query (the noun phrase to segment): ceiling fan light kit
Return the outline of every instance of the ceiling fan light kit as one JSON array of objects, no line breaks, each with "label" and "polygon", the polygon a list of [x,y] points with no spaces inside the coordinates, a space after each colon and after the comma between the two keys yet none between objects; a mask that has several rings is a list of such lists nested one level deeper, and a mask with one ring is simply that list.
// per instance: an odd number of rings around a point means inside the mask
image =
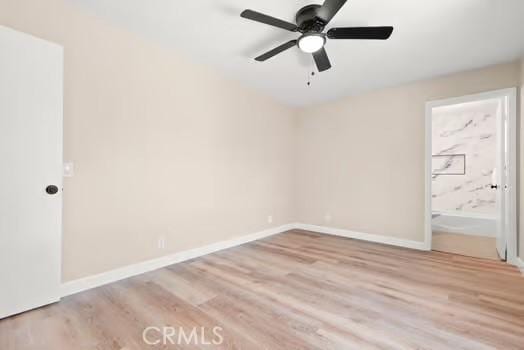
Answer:
[{"label": "ceiling fan light kit", "polygon": [[296,19],[296,24],[285,21],[251,10],[246,10],[241,13],[241,17],[276,27],[293,32],[298,32],[303,34],[296,40],[292,40],[277,47],[255,58],[256,61],[263,62],[295,46],[297,46],[303,52],[312,54],[319,72],[325,71],[331,68],[331,64],[324,47],[328,39],[349,39],[372,40],[384,40],[389,39],[393,31],[393,27],[354,27],[332,28],[327,31],[327,33],[323,33],[324,29],[344,5],[348,0],[326,0],[322,6],[317,4],[305,6],[297,12]]},{"label": "ceiling fan light kit", "polygon": [[318,51],[323,48],[326,42],[326,39],[324,35],[317,33],[307,33],[303,35],[298,39],[298,48],[305,53],[313,53]]}]

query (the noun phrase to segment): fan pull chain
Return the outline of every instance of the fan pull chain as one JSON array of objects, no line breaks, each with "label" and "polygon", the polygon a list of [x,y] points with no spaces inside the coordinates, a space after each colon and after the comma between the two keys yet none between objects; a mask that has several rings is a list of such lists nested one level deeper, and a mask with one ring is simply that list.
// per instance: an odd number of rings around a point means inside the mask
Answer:
[{"label": "fan pull chain", "polygon": [[313,64],[311,64],[311,72],[310,74],[308,70],[307,86],[310,87],[312,82],[311,81],[311,77],[315,76],[315,74]]}]

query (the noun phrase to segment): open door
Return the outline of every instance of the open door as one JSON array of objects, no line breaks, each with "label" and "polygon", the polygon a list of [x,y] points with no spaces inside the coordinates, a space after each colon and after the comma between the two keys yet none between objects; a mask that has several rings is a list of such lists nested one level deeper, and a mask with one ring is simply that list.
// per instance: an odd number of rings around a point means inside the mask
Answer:
[{"label": "open door", "polygon": [[497,126],[499,138],[498,147],[497,171],[494,177],[494,182],[491,187],[497,191],[498,230],[497,234],[497,251],[502,260],[507,260],[508,256],[508,238],[511,234],[513,229],[512,212],[514,206],[512,202],[512,194],[511,153],[511,139],[510,100],[509,96],[502,96],[500,99],[500,106]]},{"label": "open door", "polygon": [[507,205],[505,196],[507,185],[507,153],[506,140],[507,132],[506,99],[502,97],[499,100],[499,104],[497,116],[497,134],[498,138],[497,143],[497,166],[493,172],[491,189],[496,191],[497,215],[497,250],[499,257],[503,260],[507,260],[507,243],[506,224],[507,218],[505,209]]},{"label": "open door", "polygon": [[[517,229],[517,130],[516,113],[517,107],[516,98],[517,92],[516,88],[512,88],[435,101],[431,101],[426,104],[426,217],[426,247],[432,250],[433,238],[433,226],[442,226],[441,220],[449,224],[446,228],[451,232],[466,233],[471,235],[492,237],[499,258],[511,264],[516,264]],[[471,169],[473,164],[459,154],[433,154],[434,138],[445,152],[450,148],[438,140],[450,136],[442,134],[433,135],[433,117],[435,113],[446,113],[446,108],[478,102],[485,102],[490,104],[490,112],[484,117],[496,116],[492,129],[496,128],[496,142],[491,143],[491,148],[496,150],[494,157],[490,159],[490,164],[476,167],[482,171],[481,176],[475,172],[475,177],[481,182],[473,189],[469,189],[465,186],[451,187],[455,191],[449,191],[449,186],[442,190],[442,183],[438,188],[433,184],[435,163],[436,156],[438,161],[449,160],[445,169],[453,170],[452,174],[448,170],[449,175],[464,175],[467,163]],[[490,216],[481,220],[477,217],[469,214],[459,216],[461,221],[450,221],[454,212],[445,212],[441,207],[459,208],[463,209],[464,205],[456,206],[462,203],[470,210],[496,203],[494,207],[490,209]],[[465,202],[464,198],[453,197],[449,203],[440,201],[439,206],[433,205],[434,188],[441,190],[436,193],[439,199],[450,193],[455,195],[458,190],[465,189],[471,192],[483,191],[484,196],[474,201]],[[453,130],[464,130],[463,125],[476,127],[480,122],[469,121]],[[493,136],[488,133],[479,135],[481,140],[494,140]],[[465,147],[466,141],[462,140],[459,147],[454,147],[453,151],[457,153]],[[469,185],[475,184],[474,179],[470,179],[464,184]],[[476,158],[474,153],[469,157],[473,162]],[[492,178],[484,179],[492,172]],[[494,191],[488,196],[484,195],[490,191]],[[481,230],[487,227],[486,233]]]},{"label": "open door", "polygon": [[2,161],[0,175],[0,319],[54,302],[60,299],[61,270],[62,155],[63,53],[61,46],[0,26],[0,157]]}]

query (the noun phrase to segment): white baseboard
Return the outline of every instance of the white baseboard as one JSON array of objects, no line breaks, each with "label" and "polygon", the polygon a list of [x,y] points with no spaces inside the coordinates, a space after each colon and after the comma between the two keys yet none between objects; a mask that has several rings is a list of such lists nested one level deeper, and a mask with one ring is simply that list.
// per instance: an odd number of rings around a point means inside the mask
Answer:
[{"label": "white baseboard", "polygon": [[226,249],[268,237],[294,229],[297,224],[289,224],[228,240],[215,243],[205,246],[146,261],[120,268],[99,274],[67,282],[62,284],[61,291],[62,297],[74,294],[111,283],[178,263]]},{"label": "white baseboard", "polygon": [[78,293],[141,274],[219,251],[237,246],[291,230],[298,229],[372,242],[402,247],[419,250],[430,250],[424,242],[405,240],[388,236],[378,235],[357,232],[341,229],[296,223],[281,226],[229,240],[219,242],[202,247],[184,251],[120,268],[99,274],[75,280],[62,284],[61,293],[62,297]]},{"label": "white baseboard", "polygon": [[424,242],[410,240],[406,240],[389,236],[386,236],[373,234],[358,232],[342,229],[327,227],[305,224],[296,224],[295,228],[310,231],[331,235],[339,236],[343,237],[372,242],[395,246],[408,248],[418,250],[429,250],[428,245]]},{"label": "white baseboard", "polygon": [[516,261],[516,266],[519,268],[523,275],[524,275],[524,260],[522,258],[518,258],[517,256]]}]

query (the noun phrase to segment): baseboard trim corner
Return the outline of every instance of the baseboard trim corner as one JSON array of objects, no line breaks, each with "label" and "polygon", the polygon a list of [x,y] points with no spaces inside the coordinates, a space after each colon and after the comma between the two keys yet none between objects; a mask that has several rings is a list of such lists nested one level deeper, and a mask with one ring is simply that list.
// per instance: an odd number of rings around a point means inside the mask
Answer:
[{"label": "baseboard trim corner", "polygon": [[61,287],[61,296],[64,297],[75,294],[138,275],[159,269],[168,266],[230,248],[261,239],[292,230],[296,228],[296,224],[288,224],[273,228],[251,234],[211,244],[201,247],[179,252],[169,255],[142,262],[79,279],[63,283]]},{"label": "baseboard trim corner", "polygon": [[425,251],[429,250],[428,245],[426,242],[407,240],[389,236],[365,233],[342,229],[329,227],[319,226],[307,224],[297,224],[295,228],[303,230],[316,232],[331,235],[377,243],[406,248]]}]

